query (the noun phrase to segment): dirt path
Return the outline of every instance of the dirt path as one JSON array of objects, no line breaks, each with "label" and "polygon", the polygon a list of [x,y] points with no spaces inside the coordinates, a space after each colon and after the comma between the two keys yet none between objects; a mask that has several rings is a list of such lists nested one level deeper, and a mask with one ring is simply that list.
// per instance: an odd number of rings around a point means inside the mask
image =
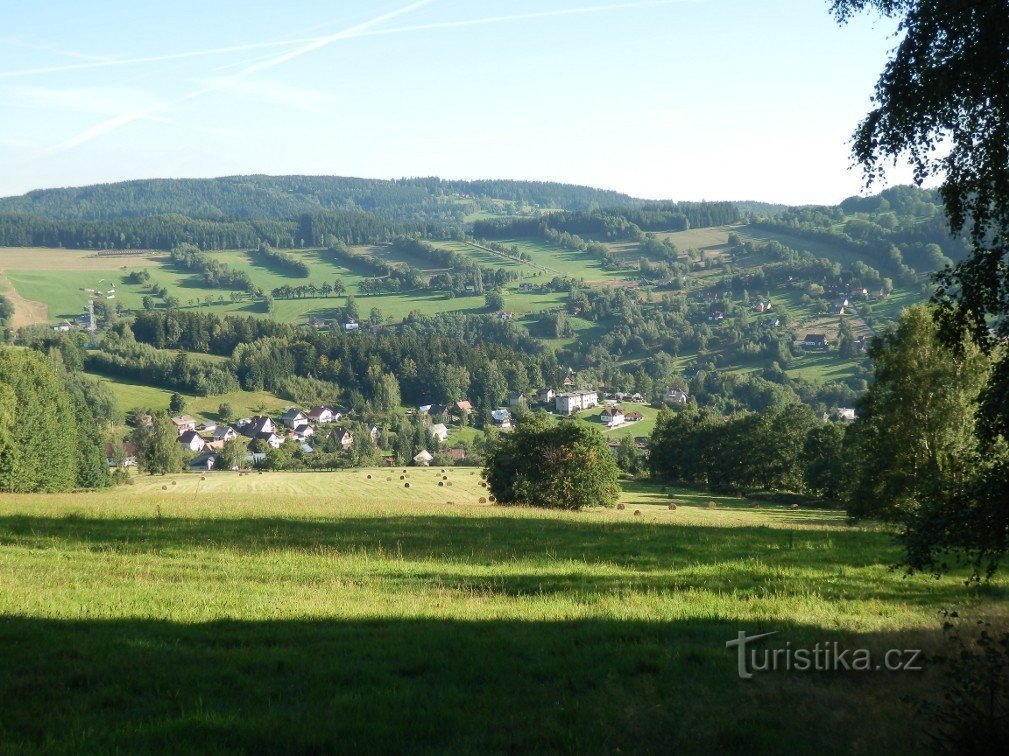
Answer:
[{"label": "dirt path", "polygon": [[14,305],[14,313],[11,319],[10,326],[15,329],[38,323],[47,323],[51,321],[47,306],[43,303],[25,299],[19,294],[4,273],[4,271],[0,270],[0,292]]}]

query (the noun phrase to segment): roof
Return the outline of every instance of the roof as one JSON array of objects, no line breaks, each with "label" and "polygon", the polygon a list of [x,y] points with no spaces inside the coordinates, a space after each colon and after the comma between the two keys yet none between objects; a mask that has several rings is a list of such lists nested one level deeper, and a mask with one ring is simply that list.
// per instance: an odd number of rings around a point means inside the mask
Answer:
[{"label": "roof", "polygon": [[190,430],[180,434],[179,439],[178,439],[180,443],[191,444],[193,440],[198,439],[203,443],[203,439],[199,435],[199,434],[192,430]]},{"label": "roof", "polygon": [[229,433],[236,434],[235,429],[230,426],[219,426],[214,430],[214,435],[215,439],[224,439]]},{"label": "roof", "polygon": [[190,424],[195,424],[195,419],[186,415],[180,416],[172,417],[172,422],[178,426]]},{"label": "roof", "polygon": [[311,408],[307,414],[309,418],[317,419],[327,412],[331,414],[333,411],[328,407],[322,406]]},{"label": "roof", "polygon": [[806,341],[826,341],[828,337],[824,334],[815,334],[811,333],[806,335],[803,340]]},{"label": "roof", "polygon": [[472,405],[470,401],[466,400],[460,400],[455,403],[455,407],[460,410],[472,410]]},{"label": "roof", "polygon": [[413,457],[413,461],[429,461],[433,460],[433,455],[426,450],[423,450]]},{"label": "roof", "polygon": [[431,426],[431,431],[439,434],[444,433],[448,433],[448,429],[446,425],[442,423],[438,423]]},{"label": "roof", "polygon": [[280,417],[283,419],[293,419],[305,414],[303,412],[295,407],[291,407],[286,410]]}]

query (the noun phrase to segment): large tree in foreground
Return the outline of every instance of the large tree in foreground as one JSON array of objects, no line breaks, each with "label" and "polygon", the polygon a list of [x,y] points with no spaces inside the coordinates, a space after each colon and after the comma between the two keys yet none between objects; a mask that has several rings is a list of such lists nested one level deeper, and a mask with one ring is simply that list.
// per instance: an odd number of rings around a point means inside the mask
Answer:
[{"label": "large tree in foreground", "polygon": [[499,502],[576,510],[591,506],[614,506],[619,493],[619,474],[614,455],[599,430],[584,424],[565,420],[553,425],[541,413],[535,413],[522,420],[514,432],[502,435],[494,450],[488,455],[486,473],[491,492]]},{"label": "large tree in foreground", "polygon": [[[868,184],[883,175],[887,161],[909,158],[918,182],[937,178],[952,233],[967,233],[972,245],[971,256],[938,274],[938,318],[945,343],[959,351],[965,330],[971,341],[996,360],[981,398],[979,437],[983,448],[999,449],[1009,435],[1009,354],[998,345],[1009,337],[1009,0],[833,0],[832,9],[840,22],[869,7],[899,19],[901,39],[876,84],[873,107],[854,134],[853,154],[865,170]],[[954,505],[924,509],[908,534],[915,545],[908,554],[912,566],[934,565],[937,551],[950,548],[971,551],[990,574],[1009,547],[1009,479],[998,457],[988,464],[968,489],[948,498]]]}]

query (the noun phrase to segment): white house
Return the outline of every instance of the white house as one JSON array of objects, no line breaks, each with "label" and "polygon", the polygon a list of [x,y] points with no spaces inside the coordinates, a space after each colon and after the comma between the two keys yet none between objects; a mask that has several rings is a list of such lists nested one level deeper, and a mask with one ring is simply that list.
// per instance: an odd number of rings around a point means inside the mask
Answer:
[{"label": "white house", "polygon": [[558,412],[568,415],[582,410],[589,409],[598,406],[598,394],[594,391],[577,391],[577,392],[557,394],[555,398],[555,405]]},{"label": "white house", "polygon": [[625,415],[619,407],[612,407],[607,409],[604,409],[600,416],[600,421],[604,424],[610,427],[614,427],[623,424],[625,421]]},{"label": "white house", "polygon": [[555,391],[551,388],[542,388],[537,393],[537,401],[544,404],[547,404],[553,401],[555,397]]},{"label": "white house", "polygon": [[195,431],[196,427],[196,421],[191,417],[184,415],[182,416],[172,417],[172,422],[175,426],[180,436],[187,431]]},{"label": "white house", "polygon": [[511,414],[506,408],[499,408],[491,412],[492,419],[495,425],[501,428],[511,428]]},{"label": "white house", "polygon": [[294,429],[293,434],[299,441],[303,441],[311,436],[315,434],[315,429],[310,425],[305,423]]},{"label": "white house", "polygon": [[431,425],[430,431],[435,438],[442,442],[447,440],[449,433],[447,426],[442,423]]},{"label": "white house", "polygon": [[308,417],[301,411],[294,407],[290,407],[280,417],[281,422],[290,428],[294,429],[308,422]]},{"label": "white house", "polygon": [[429,466],[431,462],[434,458],[432,454],[426,450],[421,450],[413,459],[414,464],[421,466]]},{"label": "white house", "polygon": [[195,430],[187,430],[179,435],[178,442],[192,452],[200,452],[204,450],[205,445],[204,441]]},{"label": "white house", "polygon": [[320,406],[318,407],[314,407],[306,414],[309,420],[318,424],[327,424],[332,422],[335,420],[333,411],[330,407]]},{"label": "white house", "polygon": [[226,442],[233,440],[238,437],[238,434],[232,426],[218,426],[214,432],[214,440]]},{"label": "white house", "polygon": [[354,438],[350,431],[344,428],[337,428],[334,432],[336,438],[344,449],[352,445]]}]

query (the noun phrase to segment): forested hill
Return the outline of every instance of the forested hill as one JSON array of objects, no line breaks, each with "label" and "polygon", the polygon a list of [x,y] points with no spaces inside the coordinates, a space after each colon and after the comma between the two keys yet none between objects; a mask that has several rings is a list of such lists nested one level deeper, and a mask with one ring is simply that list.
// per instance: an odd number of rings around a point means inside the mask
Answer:
[{"label": "forested hill", "polygon": [[21,213],[49,220],[105,220],[122,218],[176,215],[201,220],[287,220],[306,213],[325,211],[364,211],[392,220],[459,222],[468,214],[488,210],[520,209],[524,206],[582,211],[603,207],[627,207],[641,202],[618,192],[558,183],[502,180],[452,181],[433,178],[386,180],[322,176],[271,176],[257,175],[198,179],[153,179],[81,187],[37,190],[21,196],[0,198],[0,213]]}]

